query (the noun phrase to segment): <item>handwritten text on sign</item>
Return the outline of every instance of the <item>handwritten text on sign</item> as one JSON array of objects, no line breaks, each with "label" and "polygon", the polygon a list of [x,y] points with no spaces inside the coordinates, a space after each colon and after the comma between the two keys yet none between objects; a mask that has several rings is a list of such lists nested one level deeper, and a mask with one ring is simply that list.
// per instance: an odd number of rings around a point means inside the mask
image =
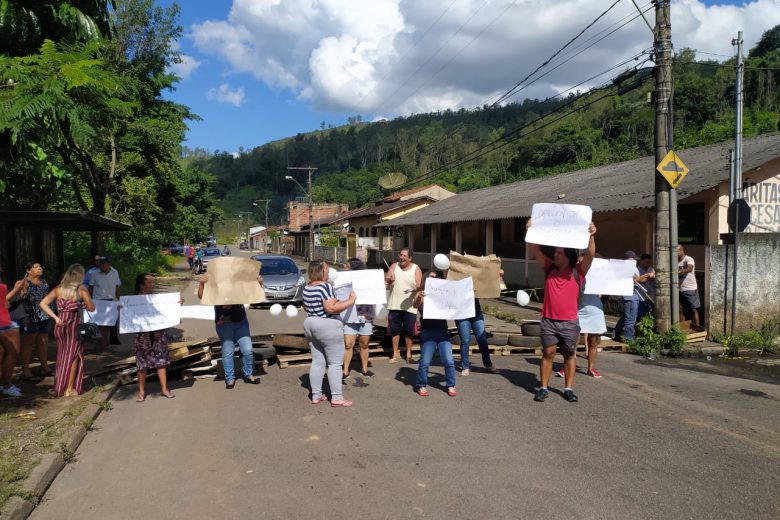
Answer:
[{"label": "handwritten text on sign", "polygon": [[180,293],[163,293],[161,294],[124,296],[120,298],[122,309],[120,315],[120,333],[135,333],[161,330],[178,325],[181,317]]},{"label": "handwritten text on sign", "polygon": [[568,204],[542,203],[535,203],[532,209],[532,226],[527,232],[525,241],[528,243],[568,248],[583,249],[587,248],[590,236],[588,228],[592,220],[592,209],[588,206]]},{"label": "handwritten text on sign", "polygon": [[425,278],[425,294],[423,308],[423,319],[449,319],[453,320],[470,318],[475,316],[474,292],[472,277],[468,277],[461,280],[455,281],[436,278]]},{"label": "handwritten text on sign", "polygon": [[338,274],[338,285],[352,284],[352,288],[355,292],[357,297],[356,302],[357,305],[366,304],[384,304],[387,300],[384,273],[381,269],[370,269],[372,270],[340,271]]},{"label": "handwritten text on sign", "polygon": [[118,302],[110,300],[94,300],[95,307],[95,311],[92,312],[84,310],[83,321],[86,322],[91,322],[101,326],[115,326],[120,315],[117,306]]},{"label": "handwritten text on sign", "polygon": [[637,269],[635,260],[603,259],[595,258],[586,276],[585,294],[589,294],[623,296],[630,296],[634,290],[634,282],[633,278]]}]

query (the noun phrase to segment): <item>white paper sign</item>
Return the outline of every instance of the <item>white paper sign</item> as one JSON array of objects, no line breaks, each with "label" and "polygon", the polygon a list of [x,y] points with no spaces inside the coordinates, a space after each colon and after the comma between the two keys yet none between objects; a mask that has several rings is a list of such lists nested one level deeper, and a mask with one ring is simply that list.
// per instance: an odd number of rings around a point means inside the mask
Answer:
[{"label": "white paper sign", "polygon": [[215,321],[215,313],[214,306],[206,305],[190,305],[181,307],[181,319],[197,319]]},{"label": "white paper sign", "polygon": [[[388,327],[388,322],[389,312],[387,308],[387,302],[382,304],[377,304],[375,307],[375,315],[373,320],[373,324],[379,326]],[[386,299],[388,299],[390,291],[386,289]]]},{"label": "white paper sign", "polygon": [[156,331],[166,329],[178,325],[181,317],[180,293],[162,293],[158,294],[125,296],[120,297],[120,303],[122,307],[120,315],[119,330],[120,334]]},{"label": "white paper sign", "polygon": [[[353,305],[344,310],[340,313],[341,319],[344,323],[355,323],[360,321],[356,308],[356,305]],[[342,284],[338,286],[334,287],[334,294],[338,300],[347,300],[353,290],[352,283]]]},{"label": "white paper sign", "polygon": [[117,307],[118,302],[110,300],[93,300],[95,305],[95,312],[84,310],[83,321],[94,323],[100,326],[113,326],[116,324],[119,317],[119,312]]},{"label": "white paper sign", "polygon": [[568,204],[546,203],[535,203],[532,209],[532,226],[527,232],[525,242],[534,244],[568,248],[584,249],[588,247],[590,236],[588,228],[592,220],[592,209],[588,206]]},{"label": "white paper sign", "polygon": [[449,319],[453,320],[470,318],[475,316],[475,310],[473,280],[469,277],[456,281],[429,277],[425,279],[425,293],[422,310],[424,319]]},{"label": "white paper sign", "polygon": [[383,304],[387,302],[387,296],[383,270],[379,269],[370,269],[372,270],[339,271],[337,284],[340,286],[350,283],[357,296],[356,305],[369,304]]},{"label": "white paper sign", "polygon": [[634,278],[636,270],[636,263],[634,260],[606,259],[595,258],[585,278],[586,282],[584,293],[589,294],[623,296],[630,296],[634,290]]}]

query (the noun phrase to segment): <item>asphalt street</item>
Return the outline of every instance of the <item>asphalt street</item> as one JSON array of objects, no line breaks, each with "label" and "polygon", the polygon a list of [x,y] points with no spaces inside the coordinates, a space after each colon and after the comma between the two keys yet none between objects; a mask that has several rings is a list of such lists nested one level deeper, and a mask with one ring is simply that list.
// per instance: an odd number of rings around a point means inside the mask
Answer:
[{"label": "asphalt street", "polygon": [[[350,410],[308,403],[308,369],[270,367],[257,386],[240,383],[228,391],[222,382],[209,379],[173,383],[175,400],[151,394],[143,404],[134,401],[135,386],[122,387],[114,396],[113,409],[102,414],[66,469],[59,475],[31,517],[36,520],[154,518],[180,519],[307,518],[431,518],[435,519],[512,518],[635,519],[780,518],[780,386],[660,365],[628,354],[602,352],[598,366],[605,377],[599,381],[578,373],[575,385],[581,402],[568,404],[556,391],[544,404],[532,401],[539,361],[533,357],[516,355],[493,358],[502,373],[495,375],[480,370],[478,356],[470,377],[458,377],[458,397],[447,397],[441,365],[433,366],[429,398],[418,397],[411,389],[417,365],[389,364],[383,358],[372,361],[375,378],[353,377],[344,394],[356,404]],[[267,310],[251,310],[252,333],[300,332],[303,318],[271,317]],[[181,334],[195,337],[214,336],[212,323],[187,321]],[[195,285],[184,292],[189,302]],[[560,391],[562,379],[552,383]]]}]

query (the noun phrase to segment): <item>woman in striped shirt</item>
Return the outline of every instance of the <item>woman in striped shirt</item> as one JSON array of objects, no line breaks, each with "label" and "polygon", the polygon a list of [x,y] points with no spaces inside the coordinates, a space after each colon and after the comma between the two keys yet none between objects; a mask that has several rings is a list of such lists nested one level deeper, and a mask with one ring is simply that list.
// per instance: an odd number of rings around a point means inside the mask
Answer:
[{"label": "woman in striped shirt", "polygon": [[312,355],[312,363],[309,373],[311,388],[311,404],[318,404],[328,400],[322,393],[322,384],[326,371],[331,391],[331,407],[349,407],[353,403],[342,398],[342,369],[344,357],[343,324],[338,314],[354,304],[356,296],[353,290],[347,300],[339,301],[335,296],[332,286],[326,282],[329,276],[329,267],[325,261],[319,259],[311,261],[308,268],[309,282],[303,291],[303,305],[308,315],[303,325]]}]

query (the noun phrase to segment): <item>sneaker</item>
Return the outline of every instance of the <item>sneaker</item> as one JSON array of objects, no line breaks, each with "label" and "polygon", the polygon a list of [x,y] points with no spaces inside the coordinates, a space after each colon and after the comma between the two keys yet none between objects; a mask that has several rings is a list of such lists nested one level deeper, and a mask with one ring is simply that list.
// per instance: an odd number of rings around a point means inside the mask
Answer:
[{"label": "sneaker", "polygon": [[564,399],[568,401],[569,402],[578,402],[578,398],[571,389],[569,389],[564,391],[563,395]]},{"label": "sneaker", "polygon": [[466,368],[461,370],[461,376],[469,376],[470,374],[470,369]]},{"label": "sneaker", "polygon": [[0,388],[0,390],[4,395],[12,397],[21,397],[22,395],[21,391],[18,387],[12,386],[8,388]]},{"label": "sneaker", "polygon": [[545,388],[542,388],[537,391],[537,393],[534,398],[534,401],[539,402],[541,402],[545,400],[549,395],[549,391]]},{"label": "sneaker", "polygon": [[588,375],[589,375],[595,378],[602,378],[603,376],[595,369],[592,369],[588,370]]},{"label": "sneaker", "polygon": [[560,369],[562,370],[555,371],[556,376],[559,377],[564,378],[565,376],[565,371],[564,369]]}]

